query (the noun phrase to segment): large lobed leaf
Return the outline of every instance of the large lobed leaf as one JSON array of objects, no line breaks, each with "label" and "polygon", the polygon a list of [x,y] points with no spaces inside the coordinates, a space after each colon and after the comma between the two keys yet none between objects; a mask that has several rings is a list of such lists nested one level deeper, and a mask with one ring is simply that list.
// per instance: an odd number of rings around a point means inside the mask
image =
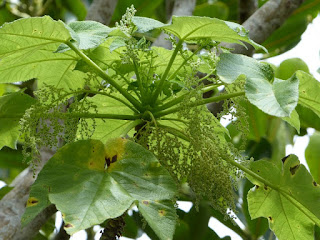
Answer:
[{"label": "large lobed leaf", "polygon": [[265,63],[261,63],[252,58],[241,55],[225,53],[220,55],[220,60],[217,65],[217,74],[222,81],[229,84],[234,82],[240,75],[246,75],[246,81],[245,88],[246,96],[251,103],[266,113],[279,117],[289,117],[297,104],[299,96],[299,80],[295,75],[287,80],[273,79],[273,71],[270,65]]},{"label": "large lobed leaf", "polygon": [[71,38],[70,34],[61,21],[55,21],[47,16],[45,17],[30,18],[17,20],[11,23],[5,24],[0,28],[0,39],[1,43],[0,56],[0,83],[8,83],[20,81],[25,81],[33,78],[37,78],[41,84],[44,83],[66,88],[82,86],[84,74],[77,71],[72,71],[78,58],[75,53],[71,52],[65,53],[53,53],[61,43],[67,43]]},{"label": "large lobed leaf", "polygon": [[314,225],[315,223],[319,224],[320,220],[320,188],[312,178],[310,174],[304,166],[300,164],[298,159],[294,154],[282,159],[283,165],[278,166],[270,161],[263,160],[252,162],[250,166],[251,170],[268,182],[270,186],[264,184],[259,181],[248,176],[251,182],[256,185],[248,194],[249,211],[252,218],[263,217],[268,218],[270,227],[280,240],[303,239],[313,239]]},{"label": "large lobed leaf", "polygon": [[22,117],[27,109],[36,102],[36,100],[25,94],[19,92],[13,93],[0,97],[0,149],[2,149],[5,145],[11,148],[16,149],[16,145],[20,134],[20,126],[19,122]]},{"label": "large lobed leaf", "polygon": [[173,202],[168,200],[173,198],[176,192],[175,184],[169,174],[160,164],[153,154],[134,142],[120,138],[111,140],[104,146],[100,140],[82,140],[64,146],[50,159],[41,172],[31,189],[26,211],[22,218],[23,225],[27,224],[41,211],[51,203],[55,204],[58,210],[62,212],[66,231],[70,234],[103,222],[108,219],[120,216],[135,202],[141,213],[160,239],[172,239],[176,220]]},{"label": "large lobed leaf", "polygon": [[209,38],[215,41],[221,42],[236,43],[244,45],[243,42],[247,42],[253,46],[257,49],[262,48],[266,51],[261,45],[257,44],[250,39],[249,38],[246,29],[240,25],[235,23],[221,20],[214,18],[203,17],[193,16],[187,16],[181,17],[173,16],[172,20],[172,24],[161,28],[173,34],[182,40],[187,41],[199,39],[204,38]]}]

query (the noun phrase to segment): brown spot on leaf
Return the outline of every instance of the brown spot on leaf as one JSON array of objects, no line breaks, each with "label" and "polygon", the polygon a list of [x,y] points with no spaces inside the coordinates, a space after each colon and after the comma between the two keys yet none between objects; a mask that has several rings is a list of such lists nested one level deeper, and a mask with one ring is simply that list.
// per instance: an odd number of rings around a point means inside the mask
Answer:
[{"label": "brown spot on leaf", "polygon": [[300,164],[297,165],[293,167],[290,167],[291,176],[292,175],[294,175],[300,166]]},{"label": "brown spot on leaf", "polygon": [[143,200],[142,203],[146,205],[149,205],[149,201],[145,200]]},{"label": "brown spot on leaf", "polygon": [[166,215],[166,211],[164,210],[159,210],[159,215],[162,217]]},{"label": "brown spot on leaf", "polygon": [[74,227],[72,224],[68,223],[66,225],[65,223],[65,228],[70,228]]},{"label": "brown spot on leaf", "polygon": [[268,186],[266,185],[264,185],[264,189],[267,190],[268,190]]},{"label": "brown spot on leaf", "polygon": [[111,160],[111,163],[113,163],[117,161],[117,155],[114,155]]},{"label": "brown spot on leaf", "polygon": [[273,220],[273,219],[270,215],[268,218],[271,223]]},{"label": "brown spot on leaf", "polygon": [[31,197],[30,197],[27,202],[27,207],[34,206],[38,204],[39,200],[37,198]]},{"label": "brown spot on leaf", "polygon": [[290,155],[285,156],[287,157],[282,158],[282,160],[283,164],[284,164],[286,160],[287,160]]},{"label": "brown spot on leaf", "polygon": [[255,186],[257,190],[260,186],[259,185],[255,185]]},{"label": "brown spot on leaf", "polygon": [[111,158],[105,158],[106,165],[109,167],[111,162],[110,159]]},{"label": "brown spot on leaf", "polygon": [[314,180],[313,182],[313,185],[316,186],[317,186],[317,184]]}]

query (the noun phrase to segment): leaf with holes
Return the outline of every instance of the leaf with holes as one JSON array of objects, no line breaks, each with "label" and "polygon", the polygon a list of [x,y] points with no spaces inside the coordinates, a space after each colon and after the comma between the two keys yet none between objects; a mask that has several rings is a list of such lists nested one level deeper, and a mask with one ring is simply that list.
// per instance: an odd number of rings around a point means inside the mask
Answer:
[{"label": "leaf with holes", "polygon": [[100,140],[84,140],[66,145],[59,150],[48,162],[40,173],[31,190],[25,213],[21,219],[24,226],[29,222],[41,211],[51,203],[55,204],[58,210],[62,212],[63,218],[66,224],[65,229],[70,234],[103,222],[107,219],[118,217],[124,213],[132,204],[136,203],[149,224],[161,239],[171,239],[174,232],[175,221],[174,214],[175,210],[172,202],[168,201],[173,198],[176,192],[175,183],[168,173],[160,164],[153,154],[134,142],[120,138],[109,141],[105,146]]},{"label": "leaf with holes", "polygon": [[283,164],[281,169],[271,162],[266,160],[252,162],[250,166],[251,170],[265,180],[269,185],[263,183],[248,176],[249,180],[256,185],[248,194],[249,211],[252,218],[264,217],[268,218],[270,227],[275,233],[279,240],[283,240],[313,239],[314,224],[320,224],[320,187],[312,178],[312,177],[305,167],[301,164],[295,155],[290,155],[283,159]]}]

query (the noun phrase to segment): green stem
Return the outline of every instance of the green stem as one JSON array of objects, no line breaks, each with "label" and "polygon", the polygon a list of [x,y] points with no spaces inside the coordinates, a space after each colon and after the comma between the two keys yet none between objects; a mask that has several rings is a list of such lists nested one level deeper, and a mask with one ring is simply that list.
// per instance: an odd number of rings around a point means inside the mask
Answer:
[{"label": "green stem", "polygon": [[[182,95],[181,96],[174,99],[157,108],[154,109],[157,111],[158,111],[162,110],[167,109],[177,104],[178,104],[183,101],[185,97],[189,94],[189,92]],[[218,85],[213,85],[202,88],[201,91],[203,93],[205,93],[214,89],[224,84],[220,84]]]},{"label": "green stem", "polygon": [[178,137],[189,142],[190,142],[190,138],[189,137],[185,135],[185,133],[175,128],[167,126],[160,124],[158,124],[159,127],[164,129],[166,130],[173,135]]},{"label": "green stem", "polygon": [[87,94],[91,94],[102,95],[107,96],[116,100],[122,103],[128,107],[129,108],[136,113],[139,113],[135,108],[122,99],[121,99],[110,94],[105,92],[99,91],[89,90],[81,89],[81,90],[70,92],[65,94],[58,99],[52,102],[53,103],[57,102],[66,97],[70,95],[86,93]]},{"label": "green stem", "polygon": [[137,80],[139,89],[142,97],[143,95],[144,97],[144,91],[141,80],[137,65],[135,61],[133,61],[134,71],[136,75]]},{"label": "green stem", "polygon": [[[113,67],[111,63],[109,66],[108,64],[108,67],[115,71],[116,75],[120,76],[126,83],[129,87],[130,81],[123,76],[123,74],[121,74],[118,70],[118,69]],[[140,100],[141,97],[137,90],[134,88],[131,89],[135,92],[134,93],[139,97]]]},{"label": "green stem", "polygon": [[183,41],[181,40],[179,40],[173,53],[167,66],[165,71],[160,80],[159,84],[156,89],[152,97],[150,102],[155,103],[156,103],[156,101],[163,88],[163,86],[171,68],[174,61],[183,43]]},{"label": "green stem", "polygon": [[205,80],[211,76],[211,74],[213,74],[215,70],[212,70],[212,71],[202,78],[197,81],[200,82],[201,82]]},{"label": "green stem", "polygon": [[128,107],[129,108],[136,113],[138,113],[138,111],[133,107],[125,101],[124,100],[112,95],[108,93],[98,91],[88,90],[80,90],[84,93],[89,93],[98,95],[102,95],[107,96],[116,100],[122,103]]},{"label": "green stem", "polygon": [[[218,102],[231,98],[240,96],[245,95],[245,92],[235,92],[237,93],[224,94],[217,96],[204,99],[203,99],[200,101],[190,104],[189,105],[190,107],[194,107],[202,105],[213,102]],[[154,113],[154,116],[157,118],[173,113],[178,112],[181,110],[181,107],[179,106],[174,108],[163,110],[165,111],[159,111]],[[183,97],[182,99],[179,99],[182,101]],[[173,104],[174,105],[177,103]]]},{"label": "green stem", "polygon": [[175,121],[183,123],[184,123],[186,126],[187,122],[181,119],[177,118],[168,118],[165,117],[158,119],[161,120]]},{"label": "green stem", "polygon": [[184,59],[183,63],[177,68],[173,74],[172,73],[168,79],[169,79],[169,80],[173,78],[184,65],[197,53],[203,48],[199,47],[188,57],[189,58]]},{"label": "green stem", "polygon": [[136,120],[132,122],[124,129],[120,135],[120,137],[125,137],[131,129],[135,128],[136,126],[144,122],[142,121],[144,120],[138,119],[136,119]]},{"label": "green stem", "polygon": [[207,86],[201,89],[202,92],[205,93],[215,89],[219,87],[220,86],[225,85],[221,83],[222,84],[215,84]]},{"label": "green stem", "polygon": [[[110,119],[127,120],[135,120],[140,118],[142,116],[138,115],[128,115],[110,114],[103,114],[85,113],[69,113],[72,117],[79,118],[97,118]],[[67,114],[66,112],[65,114]]]},{"label": "green stem", "polygon": [[70,42],[68,42],[67,45],[76,53],[93,69],[97,72],[99,76],[106,80],[107,82],[121,93],[135,108],[141,111],[142,110],[142,106],[140,104],[138,100],[131,95],[124,89],[119,85],[105,72],[95,63],[87,56],[75,46]]},{"label": "green stem", "polygon": [[[90,118],[103,118],[107,119],[126,120],[136,120],[141,118],[141,115],[130,115],[108,114],[104,114],[86,113],[60,113],[58,114],[62,116],[65,115],[69,115],[74,118],[85,118],[83,119]],[[2,116],[6,118],[21,119],[21,114],[12,114],[8,115]],[[45,116],[42,116],[44,115],[39,113],[34,117],[41,117],[46,118],[46,116],[50,116],[50,113]]]}]

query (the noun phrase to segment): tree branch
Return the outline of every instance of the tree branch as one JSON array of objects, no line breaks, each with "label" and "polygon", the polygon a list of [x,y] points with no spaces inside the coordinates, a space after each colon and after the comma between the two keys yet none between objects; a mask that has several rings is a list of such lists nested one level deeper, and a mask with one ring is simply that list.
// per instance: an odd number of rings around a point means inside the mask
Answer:
[{"label": "tree branch", "polygon": [[[247,20],[242,24],[249,32],[249,37],[254,41],[258,43],[262,43],[277,29],[283,24],[286,20],[305,0],[270,0],[260,8]],[[248,49],[244,48],[244,47],[237,44],[225,44],[226,47],[234,49],[234,53],[242,54],[247,55],[252,55],[254,51],[253,47],[251,45],[247,45]]]},{"label": "tree branch", "polygon": [[[25,210],[26,203],[29,195],[30,186],[32,185],[35,180],[33,170],[29,167],[19,174],[10,186],[15,187],[11,191],[2,198],[0,202],[0,239],[30,239],[36,235],[41,227],[44,223],[54,212],[52,207],[46,209],[42,212],[25,228],[21,229],[21,225],[20,220]],[[55,151],[45,148],[41,148],[40,151],[40,162],[36,170],[36,174],[40,172],[45,163],[51,158]]]},{"label": "tree branch", "polygon": [[92,4],[91,4],[86,17],[86,20],[91,20],[99,22],[106,25],[109,25],[110,22],[116,6],[118,1],[119,0],[94,0]]},{"label": "tree branch", "polygon": [[245,21],[256,11],[258,7],[258,3],[257,0],[240,0],[239,3],[239,20],[241,24]]}]

